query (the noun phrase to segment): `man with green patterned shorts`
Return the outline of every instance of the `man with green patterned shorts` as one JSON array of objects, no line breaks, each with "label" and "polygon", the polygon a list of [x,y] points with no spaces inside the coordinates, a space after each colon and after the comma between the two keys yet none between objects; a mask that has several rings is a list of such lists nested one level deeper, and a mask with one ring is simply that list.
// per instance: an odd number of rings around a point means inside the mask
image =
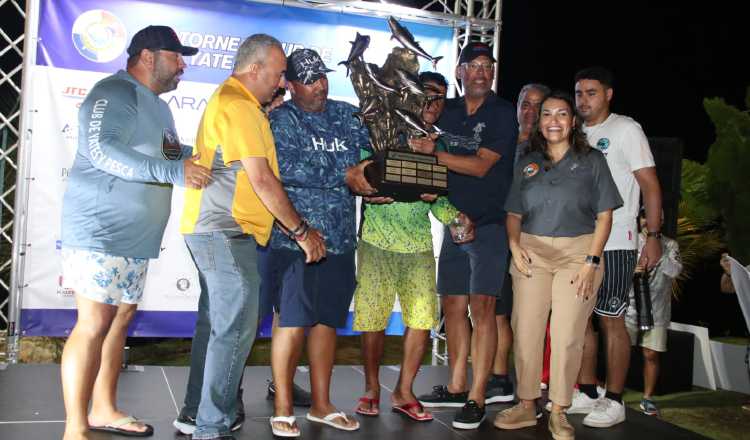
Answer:
[{"label": "man with green patterned shorts", "polygon": [[[401,307],[403,322],[405,326],[403,358],[398,382],[392,394],[392,408],[417,421],[430,421],[432,417],[418,402],[411,388],[425,350],[430,330],[438,323],[438,302],[435,277],[436,271],[429,212],[445,225],[458,215],[458,211],[443,197],[423,195],[423,201],[406,203],[368,204],[364,210],[362,234],[357,251],[358,264],[357,287],[354,296],[354,330],[363,332],[362,351],[365,369],[365,395],[359,399],[356,413],[376,417],[379,413],[379,368],[382,357],[386,329],[397,293]],[[443,109],[447,84],[441,74],[427,72],[420,76],[429,97],[421,116],[427,124],[434,124]],[[431,138],[420,138],[409,141],[420,143],[435,143]]]}]

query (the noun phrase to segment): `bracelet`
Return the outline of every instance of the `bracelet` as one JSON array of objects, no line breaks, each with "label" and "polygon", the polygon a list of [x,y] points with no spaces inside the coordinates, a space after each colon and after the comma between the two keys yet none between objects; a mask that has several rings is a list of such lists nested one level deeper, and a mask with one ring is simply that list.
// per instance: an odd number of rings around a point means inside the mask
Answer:
[{"label": "bracelet", "polygon": [[298,226],[292,230],[289,230],[290,237],[293,236],[300,235],[303,231],[305,227],[307,224],[307,220],[303,218]]},{"label": "bracelet", "polygon": [[649,238],[652,238],[661,239],[662,236],[661,231],[652,231],[654,232],[648,231],[646,235],[648,239]]},{"label": "bracelet", "polygon": [[296,233],[290,233],[289,238],[295,241],[306,241],[308,233],[310,227],[309,223],[304,219],[302,223],[298,228],[295,229]]}]

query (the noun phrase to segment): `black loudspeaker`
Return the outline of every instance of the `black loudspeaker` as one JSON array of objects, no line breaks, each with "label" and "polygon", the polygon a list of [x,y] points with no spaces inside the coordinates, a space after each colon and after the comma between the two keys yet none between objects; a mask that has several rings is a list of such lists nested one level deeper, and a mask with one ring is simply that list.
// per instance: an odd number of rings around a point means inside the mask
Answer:
[{"label": "black loudspeaker", "polygon": [[[693,373],[694,334],[687,332],[668,330],[667,352],[660,353],[660,372],[656,387],[655,394],[660,395],[689,391],[692,389]],[[631,355],[630,366],[626,382],[627,388],[639,391],[643,391],[644,382],[643,377],[643,352],[641,346],[634,346]]]},{"label": "black loudspeaker", "polygon": [[[689,391],[692,389],[693,373],[694,335],[691,333],[672,330],[668,330],[667,351],[660,354],[660,371],[655,392],[658,395]],[[626,388],[643,392],[643,359],[642,346],[632,346],[630,363],[626,380]],[[599,349],[597,355],[597,377],[601,383],[606,383],[606,344],[599,332]]]},{"label": "black loudspeaker", "polygon": [[662,191],[664,218],[664,224],[661,231],[666,235],[672,238],[676,237],[677,229],[678,208],[680,199],[681,173],[681,165],[683,150],[683,143],[681,139],[677,138],[662,138],[658,137],[648,139],[655,162],[656,166],[657,175],[659,179]]}]

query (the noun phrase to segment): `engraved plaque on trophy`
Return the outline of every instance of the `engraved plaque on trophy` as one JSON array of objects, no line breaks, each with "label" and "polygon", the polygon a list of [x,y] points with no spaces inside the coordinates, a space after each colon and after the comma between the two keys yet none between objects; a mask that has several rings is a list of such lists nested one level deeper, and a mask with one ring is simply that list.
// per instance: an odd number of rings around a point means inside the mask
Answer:
[{"label": "engraved plaque on trophy", "polygon": [[433,155],[397,150],[386,150],[375,155],[374,162],[366,167],[365,176],[372,186],[378,189],[378,196],[388,196],[400,201],[410,201],[419,200],[419,196],[426,193],[442,195],[447,193],[448,186],[447,181],[447,167],[437,164],[437,158]]}]

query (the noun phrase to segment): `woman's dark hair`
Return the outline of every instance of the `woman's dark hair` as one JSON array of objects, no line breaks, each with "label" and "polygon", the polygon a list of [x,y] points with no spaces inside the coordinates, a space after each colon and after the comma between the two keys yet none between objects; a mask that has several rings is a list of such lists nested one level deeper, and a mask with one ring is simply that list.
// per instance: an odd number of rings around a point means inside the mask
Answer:
[{"label": "woman's dark hair", "polygon": [[541,118],[542,110],[545,102],[551,99],[563,100],[568,106],[571,116],[575,118],[575,123],[572,128],[569,140],[574,153],[579,154],[587,154],[591,149],[581,125],[582,118],[577,117],[575,104],[573,99],[569,93],[557,90],[553,92],[542,100],[540,105],[538,117],[530,136],[528,145],[524,153],[525,154],[535,151],[541,152],[548,159],[547,150],[547,141],[542,134],[539,128],[539,122]]}]

